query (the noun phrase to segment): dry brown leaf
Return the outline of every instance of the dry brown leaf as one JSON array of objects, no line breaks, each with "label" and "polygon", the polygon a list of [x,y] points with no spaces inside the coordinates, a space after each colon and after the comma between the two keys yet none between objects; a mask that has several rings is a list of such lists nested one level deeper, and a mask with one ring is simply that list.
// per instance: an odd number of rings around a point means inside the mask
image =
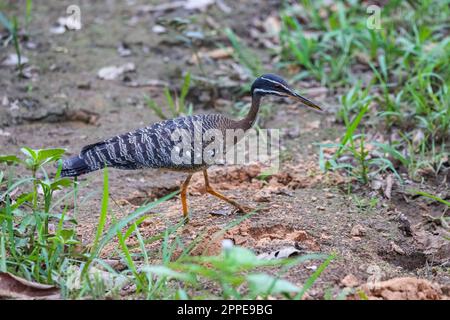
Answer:
[{"label": "dry brown leaf", "polygon": [[107,80],[113,80],[117,78],[121,75],[127,72],[133,71],[136,69],[134,63],[130,62],[118,67],[119,66],[111,66],[105,67],[100,69],[97,74],[100,79]]},{"label": "dry brown leaf", "polygon": [[13,299],[61,299],[59,288],[51,285],[47,285],[29,281],[6,272],[0,272],[0,298]]},{"label": "dry brown leaf", "polygon": [[[232,47],[226,47],[224,48],[220,48],[205,52],[199,52],[198,56],[201,58],[208,58],[217,60],[221,59],[225,59],[231,57],[234,51]],[[196,55],[193,55],[190,60],[189,62],[192,63],[198,63],[198,59]]]},{"label": "dry brown leaf", "polygon": [[387,199],[391,199],[392,191],[393,181],[394,183],[393,175],[391,174],[389,174],[386,179],[386,186],[384,190],[384,194]]}]

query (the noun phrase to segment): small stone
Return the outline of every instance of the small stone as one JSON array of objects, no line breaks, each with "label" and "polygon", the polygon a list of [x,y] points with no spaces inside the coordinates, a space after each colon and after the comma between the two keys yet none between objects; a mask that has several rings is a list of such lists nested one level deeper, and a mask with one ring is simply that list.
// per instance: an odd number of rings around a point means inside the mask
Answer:
[{"label": "small stone", "polygon": [[398,245],[392,241],[391,240],[390,244],[393,251],[401,255],[404,255],[405,253],[405,251]]},{"label": "small stone", "polygon": [[341,284],[345,286],[345,287],[349,287],[352,288],[358,286],[360,282],[359,281],[353,274],[348,274],[341,280]]},{"label": "small stone", "polygon": [[259,191],[255,196],[254,200],[257,202],[270,202],[271,196],[270,198],[270,193],[263,191]]},{"label": "small stone", "polygon": [[156,25],[152,27],[152,31],[157,34],[165,33],[166,32],[166,28],[160,25]]},{"label": "small stone", "polygon": [[87,90],[91,89],[91,82],[89,81],[81,81],[77,83],[77,87],[78,89]]},{"label": "small stone", "polygon": [[5,96],[7,95],[3,96],[2,101],[2,105],[5,106],[5,107],[9,105],[9,100],[7,96]]},{"label": "small stone", "polygon": [[325,211],[325,207],[321,206],[317,206],[316,209],[321,211]]},{"label": "small stone", "polygon": [[357,237],[365,235],[366,231],[366,229],[362,226],[358,224],[352,227],[350,234],[355,237],[355,236]]},{"label": "small stone", "polygon": [[313,196],[312,198],[311,196],[311,201],[314,202],[318,200],[317,197]]},{"label": "small stone", "polygon": [[317,270],[317,266],[316,265],[313,265],[309,266],[305,266],[305,268],[309,270],[316,271]]},{"label": "small stone", "polygon": [[20,59],[20,64],[22,65],[28,63],[28,61],[29,61],[27,57],[21,55],[19,60],[19,56],[17,54],[13,53],[9,55],[2,61],[2,65],[5,66],[14,66],[14,67],[18,65]]}]

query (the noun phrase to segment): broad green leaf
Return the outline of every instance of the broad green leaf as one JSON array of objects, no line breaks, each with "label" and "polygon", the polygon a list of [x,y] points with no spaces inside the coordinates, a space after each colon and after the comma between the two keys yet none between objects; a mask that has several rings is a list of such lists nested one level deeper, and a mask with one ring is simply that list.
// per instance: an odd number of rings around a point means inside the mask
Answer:
[{"label": "broad green leaf", "polygon": [[22,153],[24,153],[26,156],[35,161],[37,160],[37,152],[34,150],[28,147],[24,147],[20,149]]},{"label": "broad green leaf", "polygon": [[165,266],[159,265],[152,265],[150,266],[146,266],[142,268],[142,271],[148,273],[161,277],[166,277],[170,279],[175,279],[191,283],[196,283],[196,279],[195,275],[187,273],[183,273],[176,271],[173,270]]},{"label": "broad green leaf", "polygon": [[22,160],[16,156],[14,155],[0,155],[0,163],[5,163],[9,165],[22,162]]},{"label": "broad green leaf", "polygon": [[254,295],[266,295],[282,293],[289,293],[294,292],[296,293],[300,291],[298,287],[292,283],[286,280],[276,278],[267,274],[260,273],[258,274],[251,274],[246,277],[249,284],[250,289]]},{"label": "broad green leaf", "polygon": [[59,159],[65,153],[65,149],[39,149],[41,150],[37,150],[37,162],[41,164],[51,161],[54,161]]}]

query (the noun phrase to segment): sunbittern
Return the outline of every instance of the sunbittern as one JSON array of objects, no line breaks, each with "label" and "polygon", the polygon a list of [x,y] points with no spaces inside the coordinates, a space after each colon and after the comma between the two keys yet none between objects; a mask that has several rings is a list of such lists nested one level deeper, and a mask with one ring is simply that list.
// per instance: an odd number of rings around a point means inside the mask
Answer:
[{"label": "sunbittern", "polygon": [[[194,161],[175,163],[173,159],[173,150],[178,147],[171,134],[177,130],[183,130],[192,136],[200,122],[202,133],[212,129],[219,130],[225,135],[225,130],[235,130],[239,129],[246,131],[252,127],[256,119],[260,106],[261,98],[266,95],[273,95],[293,98],[312,108],[322,110],[317,104],[300,95],[290,88],[284,79],[272,74],[265,74],[254,81],[251,88],[252,100],[251,107],[247,115],[242,120],[233,120],[219,114],[204,114],[182,117],[163,121],[135,131],[113,137],[100,142],[84,146],[79,155],[64,160],[61,175],[66,176],[77,176],[106,167],[112,167],[120,169],[162,168],[172,170],[188,172],[188,176],[181,187],[181,198],[184,218],[188,220],[188,210],[186,194],[191,177],[195,172],[203,171],[205,182],[206,192],[227,202],[243,212],[247,211],[242,206],[213,189],[209,183],[207,169],[211,165],[203,160],[199,163]],[[190,146],[194,151],[194,140]]]}]

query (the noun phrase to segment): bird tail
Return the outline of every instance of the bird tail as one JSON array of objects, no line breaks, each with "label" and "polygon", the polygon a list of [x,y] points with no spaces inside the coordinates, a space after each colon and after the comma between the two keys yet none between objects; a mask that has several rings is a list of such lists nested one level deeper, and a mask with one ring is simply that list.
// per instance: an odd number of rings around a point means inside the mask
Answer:
[{"label": "bird tail", "polygon": [[61,173],[61,177],[74,177],[93,171],[89,167],[85,160],[79,156],[75,156],[68,158],[63,161]]}]

